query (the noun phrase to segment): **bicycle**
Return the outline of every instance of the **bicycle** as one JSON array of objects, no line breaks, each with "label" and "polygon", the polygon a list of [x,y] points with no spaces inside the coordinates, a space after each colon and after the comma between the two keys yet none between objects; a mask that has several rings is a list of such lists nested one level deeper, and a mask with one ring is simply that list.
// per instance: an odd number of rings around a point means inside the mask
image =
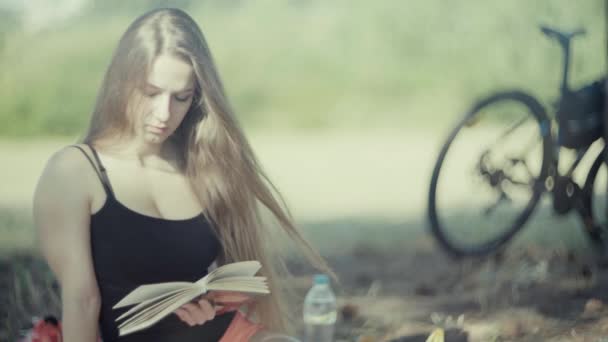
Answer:
[{"label": "bicycle", "polygon": [[[442,248],[453,257],[485,256],[503,249],[523,227],[535,210],[543,194],[551,193],[553,202],[553,211],[560,216],[575,209],[582,220],[586,233],[594,246],[601,249],[606,241],[605,230],[598,217],[601,213],[594,208],[594,187],[598,188],[597,176],[604,160],[605,146],[596,156],[581,187],[573,178],[573,174],[593,143],[601,138],[603,131],[603,122],[605,78],[596,81],[574,90],[568,86],[571,41],[574,37],[586,34],[584,29],[564,32],[541,25],[540,30],[549,38],[557,40],[563,51],[563,64],[559,98],[554,105],[555,115],[550,119],[543,105],[533,96],[522,90],[512,90],[497,92],[476,102],[457,123],[448,136],[439,153],[431,178],[428,200],[428,213],[432,235]],[[468,157],[473,163],[472,174],[478,188],[471,194],[458,198],[459,191],[445,191],[452,194],[445,200],[450,204],[443,212],[449,218],[441,217],[438,202],[440,175],[452,169],[442,167],[456,138],[478,126],[482,119],[490,119],[485,133],[477,133],[475,142],[489,135],[494,142],[489,145],[474,144],[466,145],[468,151],[480,148],[479,153],[468,153],[457,158],[459,168]],[[479,207],[472,198],[474,193],[490,198],[490,205],[481,206],[481,214],[485,221],[481,221],[479,228],[470,223],[471,208]],[[494,150],[502,140],[513,139],[523,154],[508,154],[499,161]],[[577,156],[565,172],[561,174],[558,168],[562,147],[575,152]],[[521,143],[529,134],[514,132],[525,127],[537,137],[522,150]],[[449,225],[461,222],[465,228],[464,232],[454,234]],[[464,178],[456,178],[448,185],[456,188],[468,180]],[[477,242],[463,242],[457,240],[466,238],[477,238],[484,234],[489,235]],[[542,154],[542,158],[531,159],[526,155],[533,152]],[[495,213],[499,213],[493,220],[488,217]],[[605,194],[608,186],[598,190]],[[524,114],[523,118],[516,118],[516,114]],[[502,205],[513,206],[502,210]],[[490,227],[481,229],[484,223]],[[504,129],[497,130],[505,124]]]}]

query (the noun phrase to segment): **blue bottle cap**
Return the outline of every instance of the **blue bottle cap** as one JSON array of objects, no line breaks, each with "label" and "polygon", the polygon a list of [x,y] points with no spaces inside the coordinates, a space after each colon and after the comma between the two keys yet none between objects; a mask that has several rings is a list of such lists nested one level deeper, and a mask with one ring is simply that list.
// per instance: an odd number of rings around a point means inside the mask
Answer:
[{"label": "blue bottle cap", "polygon": [[329,284],[329,278],[327,275],[323,274],[315,274],[314,277],[314,284]]}]

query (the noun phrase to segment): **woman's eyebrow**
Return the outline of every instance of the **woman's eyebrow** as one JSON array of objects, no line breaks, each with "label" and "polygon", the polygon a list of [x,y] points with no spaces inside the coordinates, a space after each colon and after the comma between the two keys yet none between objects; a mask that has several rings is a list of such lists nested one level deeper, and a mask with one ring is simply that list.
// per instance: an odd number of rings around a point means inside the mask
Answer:
[{"label": "woman's eyebrow", "polygon": [[[182,93],[189,92],[194,90],[194,87],[190,87],[185,89],[174,92],[176,93]],[[155,89],[156,90],[164,90],[164,89],[151,83],[147,82],[146,85]]]}]

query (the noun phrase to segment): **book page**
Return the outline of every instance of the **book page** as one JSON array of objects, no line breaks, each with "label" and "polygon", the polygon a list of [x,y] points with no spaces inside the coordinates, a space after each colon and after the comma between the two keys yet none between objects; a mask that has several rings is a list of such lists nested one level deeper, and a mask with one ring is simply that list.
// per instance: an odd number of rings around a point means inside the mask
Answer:
[{"label": "book page", "polygon": [[144,329],[154,324],[200,294],[198,289],[193,289],[193,290],[185,292],[181,298],[176,299],[169,305],[159,312],[155,314],[141,322],[137,323],[121,325],[119,328],[119,335],[121,336],[137,331]]},{"label": "book page", "polygon": [[137,305],[133,307],[129,310],[117,318],[116,321],[122,320],[124,318],[134,313],[139,312],[146,311],[153,306],[179,296],[179,295],[185,293],[190,289],[178,289],[180,290],[173,291],[161,296],[148,300],[144,301]]},{"label": "book page", "polygon": [[229,291],[238,292],[248,294],[268,294],[271,292],[266,288],[260,288],[249,286],[245,286],[237,284],[225,284],[215,289],[211,289],[211,288],[208,290]]},{"label": "book page", "polygon": [[230,277],[213,280],[207,284],[207,290],[227,290],[236,286],[240,288],[247,289],[251,291],[263,293],[269,293],[268,287],[266,281],[266,277],[254,276],[255,277],[241,276],[233,276],[235,277]]},{"label": "book page", "polygon": [[135,289],[113,306],[114,309],[139,303],[143,301],[153,299],[169,292],[186,289],[193,287],[194,283],[186,282],[170,282],[166,283],[150,284],[140,286]]},{"label": "book page", "polygon": [[166,299],[140,311],[135,313],[132,317],[123,322],[119,325],[119,329],[121,327],[138,324],[150,318],[163,310],[172,303],[178,301],[185,296],[185,297],[192,296],[191,292],[187,290],[186,292],[178,293]]},{"label": "book page", "polygon": [[213,282],[214,280],[228,277],[239,276],[253,276],[261,269],[261,265],[258,261],[252,260],[254,261],[247,261],[239,262],[223,265],[211,271],[206,277],[196,282],[204,285],[207,283]]}]

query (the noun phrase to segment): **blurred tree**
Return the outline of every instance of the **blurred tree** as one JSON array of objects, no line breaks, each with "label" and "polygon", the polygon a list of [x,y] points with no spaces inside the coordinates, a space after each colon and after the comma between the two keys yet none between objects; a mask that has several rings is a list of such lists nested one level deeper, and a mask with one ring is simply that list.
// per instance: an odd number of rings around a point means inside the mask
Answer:
[{"label": "blurred tree", "polygon": [[6,38],[6,36],[15,30],[18,26],[18,14],[15,10],[5,9],[0,8],[0,60],[2,57],[1,53],[4,49]]},{"label": "blurred tree", "polygon": [[103,1],[92,1],[90,7],[91,10],[96,14],[101,14],[125,12],[140,12],[143,10],[147,10],[162,7],[172,7],[184,9],[189,9],[194,2],[193,0],[132,0],[128,1],[116,0],[105,0]]}]

